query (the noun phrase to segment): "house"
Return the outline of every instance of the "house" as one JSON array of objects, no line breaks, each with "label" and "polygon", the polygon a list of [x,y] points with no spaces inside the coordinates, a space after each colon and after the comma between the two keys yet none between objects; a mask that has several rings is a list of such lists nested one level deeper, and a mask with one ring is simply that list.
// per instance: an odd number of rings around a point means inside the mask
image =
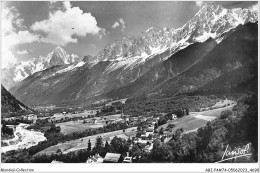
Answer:
[{"label": "house", "polygon": [[146,117],[142,117],[138,119],[140,120],[139,121],[143,122],[147,120],[147,118]]},{"label": "house", "polygon": [[86,114],[89,115],[96,115],[97,111],[98,110],[87,110],[83,112]]},{"label": "house", "polygon": [[124,120],[120,118],[119,118],[114,121],[118,122],[122,122]]},{"label": "house", "polygon": [[27,115],[27,120],[28,120],[32,121],[37,119],[37,115],[31,114],[29,115]]},{"label": "house", "polygon": [[123,161],[123,163],[132,163],[132,157],[125,157]]},{"label": "house", "polygon": [[139,120],[138,119],[138,117],[131,117],[128,119],[132,122]]},{"label": "house", "polygon": [[149,141],[145,140],[139,138],[135,141],[133,142],[135,143],[144,144],[148,144],[146,143]]},{"label": "house", "polygon": [[147,140],[145,139],[149,136],[145,133],[147,132],[142,132],[140,138],[143,140]]},{"label": "house", "polygon": [[172,136],[171,132],[167,131],[164,131],[163,134],[163,136],[167,138]]},{"label": "house", "polygon": [[151,133],[151,136],[154,132],[154,127],[148,127],[146,130],[146,134],[147,138]]},{"label": "house", "polygon": [[172,115],[172,120],[174,120],[178,119],[177,115],[173,114]]},{"label": "house", "polygon": [[112,124],[116,123],[116,120],[114,119],[110,119],[108,123],[108,124]]},{"label": "house", "polygon": [[107,153],[103,161],[103,163],[119,163],[119,160],[121,156],[121,154],[113,153]]},{"label": "house", "polygon": [[124,158],[123,163],[132,163],[132,157],[129,157],[129,152],[127,152],[127,156]]},{"label": "house", "polygon": [[150,152],[153,148],[153,143],[150,144],[145,146],[144,150],[147,152]]},{"label": "house", "polygon": [[104,160],[105,159],[98,154],[94,154],[96,155],[92,156],[89,158],[88,159],[86,162],[87,163],[103,163]]},{"label": "house", "polygon": [[97,119],[93,118],[92,121],[93,124],[96,124],[97,123]]},{"label": "house", "polygon": [[15,117],[9,117],[11,118],[6,118],[3,120],[8,121],[15,120],[17,118]]}]

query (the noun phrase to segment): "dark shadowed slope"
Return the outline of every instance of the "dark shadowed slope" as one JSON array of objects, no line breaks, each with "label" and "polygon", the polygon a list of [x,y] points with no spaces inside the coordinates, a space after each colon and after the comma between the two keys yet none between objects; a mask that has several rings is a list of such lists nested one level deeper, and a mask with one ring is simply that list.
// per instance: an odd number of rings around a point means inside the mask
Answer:
[{"label": "dark shadowed slope", "polygon": [[220,90],[234,88],[239,86],[241,87],[247,81],[254,80],[257,75],[258,51],[258,24],[249,23],[242,26],[238,26],[228,37],[219,44],[210,52],[206,55],[201,58],[198,63],[195,64],[181,74],[175,77],[170,79],[158,86],[154,88],[153,92],[159,92],[168,95],[179,93],[183,93],[190,92],[196,90],[200,88],[206,90]]},{"label": "dark shadowed slope", "polygon": [[30,109],[25,105],[18,100],[11,94],[1,85],[1,113],[11,113],[23,111],[27,111],[32,110]]}]

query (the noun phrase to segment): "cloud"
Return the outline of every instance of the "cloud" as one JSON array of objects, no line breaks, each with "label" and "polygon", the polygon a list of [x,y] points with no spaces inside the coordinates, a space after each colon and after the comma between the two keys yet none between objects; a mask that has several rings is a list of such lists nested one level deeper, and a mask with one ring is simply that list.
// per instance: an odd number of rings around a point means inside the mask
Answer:
[{"label": "cloud", "polygon": [[196,1],[196,6],[201,7],[202,6],[204,2],[202,1]]},{"label": "cloud", "polygon": [[248,8],[249,10],[253,11],[258,12],[258,3],[255,4]]},{"label": "cloud", "polygon": [[22,55],[30,53],[30,51],[26,50],[20,50],[22,51],[17,51],[17,53],[18,55]]},{"label": "cloud", "polygon": [[34,34],[27,30],[23,30],[26,28],[23,24],[24,19],[20,18],[20,14],[17,9],[14,6],[10,7],[5,6],[7,7],[2,8],[2,68],[8,68],[14,65],[17,61],[17,60],[13,53],[14,51],[14,47],[20,44],[27,43],[31,43],[39,40],[39,36]]},{"label": "cloud", "polygon": [[49,18],[46,20],[35,22],[31,27],[32,30],[37,32],[38,31],[45,32],[46,36],[41,38],[41,41],[58,45],[64,45],[68,43],[77,43],[78,39],[74,37],[77,36],[87,36],[85,35],[89,34],[98,35],[103,33],[102,28],[98,27],[97,24],[96,18],[90,13],[85,13],[78,7],[72,7],[71,2],[67,1],[63,3],[64,10],[58,10],[52,13],[51,11],[49,14]]},{"label": "cloud", "polygon": [[114,29],[120,26],[119,22],[116,21],[112,26],[113,29],[114,27]]},{"label": "cloud", "polygon": [[123,18],[119,18],[119,20],[115,22],[112,26],[112,28],[117,29],[115,28],[121,27],[121,29],[122,33],[125,29],[126,28],[124,19]]}]

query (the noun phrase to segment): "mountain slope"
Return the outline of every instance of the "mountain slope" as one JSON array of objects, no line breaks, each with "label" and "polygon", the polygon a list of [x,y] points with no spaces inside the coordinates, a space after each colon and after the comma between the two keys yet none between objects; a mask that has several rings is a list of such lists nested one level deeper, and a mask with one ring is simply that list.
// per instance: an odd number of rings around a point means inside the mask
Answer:
[{"label": "mountain slope", "polygon": [[19,101],[12,95],[1,85],[1,113],[10,113],[14,112],[27,111],[32,110],[30,109],[25,105]]},{"label": "mountain slope", "polygon": [[255,65],[258,61],[257,57],[258,53],[258,24],[247,23],[249,24],[237,27],[235,31],[228,37],[219,44],[210,52],[206,55],[201,58],[199,62],[195,64],[181,74],[175,77],[170,79],[158,86],[153,89],[154,91],[170,95],[178,93],[188,92],[202,88],[211,90],[216,89],[220,90],[233,88],[246,81],[254,78],[257,74],[257,66]]},{"label": "mountain slope", "polygon": [[171,56],[165,61],[157,64],[151,68],[145,74],[140,77],[135,81],[126,86],[119,89],[116,89],[106,94],[109,97],[129,97],[140,94],[145,93],[152,89],[154,86],[158,85],[164,81],[172,78],[178,75],[198,61],[200,58],[212,50],[217,44],[216,40],[210,39],[202,43],[196,43],[191,45],[184,49],[179,51]]}]

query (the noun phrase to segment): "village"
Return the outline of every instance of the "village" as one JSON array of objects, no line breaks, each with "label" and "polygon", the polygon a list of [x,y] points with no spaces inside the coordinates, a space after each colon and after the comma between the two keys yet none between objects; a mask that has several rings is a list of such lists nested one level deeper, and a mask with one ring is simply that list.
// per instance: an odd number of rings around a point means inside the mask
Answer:
[{"label": "village", "polygon": [[[38,116],[34,114],[23,115],[19,117],[6,118],[3,120],[7,122],[14,121],[29,122],[31,126],[36,125],[41,125],[42,122],[50,123],[60,128],[60,132],[64,135],[83,132],[89,129],[99,129],[101,128],[118,126],[118,124],[123,125],[121,129],[115,131],[102,133],[73,140],[60,144],[52,146],[37,153],[37,155],[46,154],[56,154],[58,150],[62,154],[67,154],[71,152],[77,152],[88,148],[87,141],[91,142],[92,150],[95,145],[96,139],[100,137],[109,144],[110,144],[114,137],[122,138],[122,140],[129,141],[131,142],[129,149],[124,156],[119,153],[115,153],[107,152],[104,158],[97,153],[87,158],[86,163],[133,163],[138,156],[129,154],[129,152],[135,144],[141,147],[143,152],[148,153],[152,151],[155,140],[165,143],[169,141],[176,132],[177,130],[181,130],[183,134],[191,132],[206,124],[207,122],[215,119],[224,110],[233,108],[236,102],[225,100],[216,103],[214,106],[202,109],[197,112],[190,112],[186,109],[180,109],[181,115],[161,113],[150,116],[138,116],[134,117],[129,115],[125,115],[123,112],[115,114],[103,116],[97,113],[101,110],[96,109],[86,110],[81,112],[71,113],[64,112],[56,113],[51,116]],[[208,115],[214,111],[219,113],[213,116],[208,116],[202,115],[204,111]],[[61,162],[53,159],[52,163],[61,163]],[[15,132],[15,125],[7,125],[13,128]]]}]

